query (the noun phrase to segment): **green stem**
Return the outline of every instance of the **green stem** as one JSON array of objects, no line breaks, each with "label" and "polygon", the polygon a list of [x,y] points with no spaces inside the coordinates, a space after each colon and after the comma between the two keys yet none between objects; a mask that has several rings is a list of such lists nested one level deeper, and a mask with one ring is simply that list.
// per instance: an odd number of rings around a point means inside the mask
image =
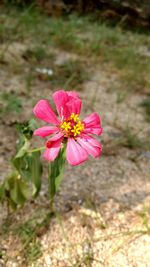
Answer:
[{"label": "green stem", "polygon": [[54,161],[49,163],[49,172],[48,176],[49,186],[50,206],[51,211],[54,211],[54,199],[56,194],[58,190],[63,176],[65,163],[65,146],[63,149],[62,147],[58,155]]},{"label": "green stem", "polygon": [[45,146],[44,146],[42,147],[41,147],[30,150],[26,151],[29,153],[31,153],[43,150],[45,149]]},{"label": "green stem", "polygon": [[54,208],[54,197],[56,192],[55,191],[55,177],[52,177],[51,174],[51,169],[52,167],[50,163],[49,167],[49,171],[48,169],[49,173],[49,186],[50,200],[50,211],[52,212]]}]

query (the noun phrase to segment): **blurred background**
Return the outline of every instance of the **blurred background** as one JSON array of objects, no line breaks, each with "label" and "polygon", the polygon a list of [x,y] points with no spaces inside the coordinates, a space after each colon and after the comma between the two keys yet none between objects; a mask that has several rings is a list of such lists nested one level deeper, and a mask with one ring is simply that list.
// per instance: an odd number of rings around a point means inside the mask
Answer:
[{"label": "blurred background", "polygon": [[[146,267],[150,261],[150,143],[150,34],[150,0],[125,1],[115,0],[48,0],[23,1],[19,0],[5,0],[0,2],[0,114],[1,126],[0,133],[1,155],[1,182],[11,169],[11,159],[15,152],[17,137],[16,124],[25,122],[33,116],[32,111],[35,104],[40,98],[45,98],[51,101],[52,93],[59,88],[77,91],[83,101],[82,118],[94,111],[98,112],[102,121],[103,132],[101,139],[103,146],[102,156],[98,159],[89,158],[88,162],[80,166],[75,167],[67,166],[63,182],[55,202],[57,213],[53,218],[49,213],[47,190],[47,178],[46,167],[43,176],[43,187],[39,198],[29,201],[23,209],[11,214],[7,218],[7,206],[0,206],[0,266],[13,267],[33,266],[38,267],[60,266],[69,267],[90,266],[131,267],[135,266]],[[44,141],[34,137],[33,146],[42,146]]]}]

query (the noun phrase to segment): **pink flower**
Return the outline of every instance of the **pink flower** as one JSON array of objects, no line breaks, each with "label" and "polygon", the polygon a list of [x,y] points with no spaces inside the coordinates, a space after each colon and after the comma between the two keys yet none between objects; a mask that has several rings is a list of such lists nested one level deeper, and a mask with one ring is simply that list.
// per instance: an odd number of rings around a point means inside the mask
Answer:
[{"label": "pink flower", "polygon": [[83,162],[88,159],[88,154],[96,158],[101,154],[102,148],[101,144],[94,138],[89,134],[99,135],[103,132],[100,123],[100,118],[97,113],[93,113],[88,116],[82,121],[80,120],[79,116],[81,108],[82,102],[76,93],[62,90],[58,90],[53,95],[53,100],[56,106],[59,117],[59,119],[55,114],[47,100],[40,100],[35,106],[33,111],[36,117],[52,125],[39,128],[34,131],[34,135],[44,137],[51,135],[53,136],[47,140],[46,145],[46,149],[44,153],[44,158],[50,161],[52,161],[57,157],[63,142],[67,142],[66,157],[68,161],[71,165],[77,165]]}]

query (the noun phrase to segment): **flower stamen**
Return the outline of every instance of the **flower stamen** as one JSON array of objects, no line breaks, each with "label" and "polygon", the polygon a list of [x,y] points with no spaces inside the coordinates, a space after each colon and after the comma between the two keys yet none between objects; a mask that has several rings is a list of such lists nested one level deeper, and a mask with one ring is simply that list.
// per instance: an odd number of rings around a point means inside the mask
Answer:
[{"label": "flower stamen", "polygon": [[84,123],[82,122],[81,121],[78,114],[72,113],[71,116],[61,123],[60,128],[61,128],[63,132],[66,137],[75,137],[81,134],[81,133],[84,129]]}]

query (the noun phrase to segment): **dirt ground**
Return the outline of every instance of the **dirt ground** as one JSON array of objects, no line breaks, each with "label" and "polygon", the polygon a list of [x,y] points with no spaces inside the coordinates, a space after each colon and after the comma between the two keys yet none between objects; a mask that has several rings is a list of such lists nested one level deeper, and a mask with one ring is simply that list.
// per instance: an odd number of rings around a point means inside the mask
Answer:
[{"label": "dirt ground", "polygon": [[[24,208],[8,216],[5,205],[0,207],[0,222],[1,226],[0,237],[0,267],[7,267],[81,267],[99,267],[103,266],[110,267],[150,267],[150,152],[149,148],[143,146],[132,149],[129,144],[129,137],[124,129],[130,129],[139,140],[148,139],[150,132],[149,122],[145,118],[145,114],[140,102],[145,99],[145,95],[137,92],[123,96],[123,101],[119,101],[118,91],[112,89],[110,84],[118,84],[116,73],[103,66],[88,64],[88,78],[83,83],[79,94],[83,101],[82,118],[91,112],[95,111],[99,113],[102,121],[103,132],[101,139],[103,146],[103,155],[96,160],[91,158],[85,163],[76,167],[67,166],[61,187],[55,199],[56,213],[49,221],[44,230],[40,230],[34,238],[26,244],[21,239],[21,235],[14,233],[15,226],[23,224],[35,216],[36,223],[40,221],[43,213],[48,212],[48,203],[46,174],[43,178],[43,187],[39,198],[26,204]],[[2,124],[0,134],[0,141],[2,149],[1,159],[0,157],[2,180],[11,168],[9,161],[15,151],[16,133],[15,122],[31,118],[34,103],[42,97],[50,99],[55,88],[46,80],[40,78],[33,83],[27,94],[26,83],[18,68],[12,70],[13,63],[18,61],[25,74],[28,70],[22,55],[26,49],[26,45],[18,42],[13,42],[6,51],[4,60],[1,64],[0,75],[0,87],[2,91],[19,94],[23,101],[23,109],[19,113],[7,112],[1,117]],[[54,64],[58,66],[71,59],[78,58],[74,53],[54,49],[50,52],[55,54]],[[29,248],[31,257],[26,256],[27,245]],[[39,140],[39,146],[43,142]],[[5,46],[1,44],[1,49]],[[33,255],[31,252],[33,247]]]}]

